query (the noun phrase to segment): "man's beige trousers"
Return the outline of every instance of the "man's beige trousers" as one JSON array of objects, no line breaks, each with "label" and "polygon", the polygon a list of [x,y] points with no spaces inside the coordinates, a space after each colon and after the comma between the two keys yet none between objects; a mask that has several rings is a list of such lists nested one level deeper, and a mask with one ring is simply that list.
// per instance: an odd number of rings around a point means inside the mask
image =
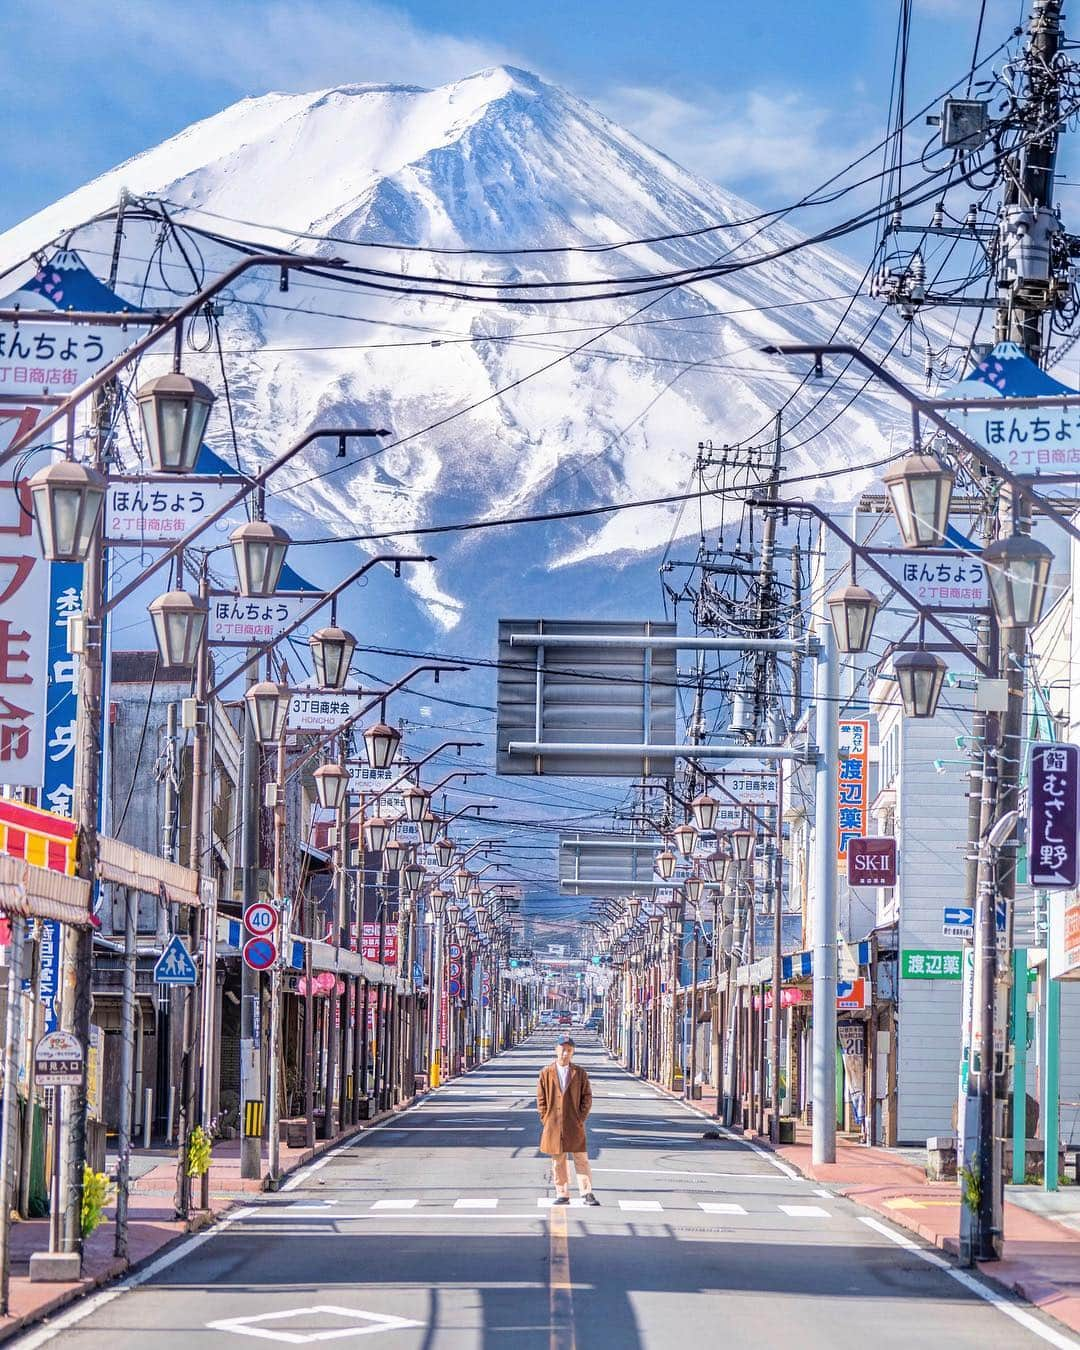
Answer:
[{"label": "man's beige trousers", "polygon": [[565,1153],[553,1155],[553,1175],[557,1196],[568,1196],[569,1175],[567,1158],[572,1156],[580,1193],[584,1195],[590,1193],[592,1189],[591,1173],[587,1152],[576,1152],[571,1154]]}]

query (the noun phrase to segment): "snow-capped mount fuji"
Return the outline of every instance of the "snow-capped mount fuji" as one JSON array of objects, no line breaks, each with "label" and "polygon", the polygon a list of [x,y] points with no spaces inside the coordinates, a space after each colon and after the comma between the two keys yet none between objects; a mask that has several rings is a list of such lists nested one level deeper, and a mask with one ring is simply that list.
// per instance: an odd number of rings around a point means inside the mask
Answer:
[{"label": "snow-capped mount fuji", "polygon": [[[251,464],[316,424],[387,426],[403,443],[361,463],[311,456],[292,465],[274,511],[306,516],[293,533],[337,535],[661,495],[685,488],[700,440],[735,443],[768,427],[778,404],[795,388],[797,371],[759,351],[767,343],[863,333],[879,318],[877,306],[857,299],[859,274],[835,254],[809,249],[655,297],[541,307],[389,294],[298,276],[281,295],[277,275],[251,274],[229,292],[222,327],[239,447]],[[578,98],[519,69],[498,67],[432,90],[396,85],[363,85],[246,99],[137,156],[0,236],[0,264],[9,265],[130,194],[162,199],[176,222],[275,248],[294,247],[400,272],[489,282],[608,280],[753,256],[797,240],[785,225],[739,225],[757,214],[751,205],[686,171]],[[605,584],[612,559],[624,568],[679,530],[676,508],[633,512],[571,524],[440,540],[441,561],[409,581],[430,617],[443,628],[455,626],[467,597],[509,613],[536,604],[529,588],[559,566],[578,594],[599,572],[575,566],[606,558],[596,604],[624,609]],[[840,405],[798,421],[820,392],[812,385],[786,412],[790,473],[866,463],[883,453],[895,413],[869,391],[841,421],[812,440],[808,434]],[[145,304],[164,304],[235,259],[228,247],[204,238],[184,256],[152,224],[128,222],[118,289]],[[103,273],[112,247],[112,225],[104,222],[75,232],[72,246]],[[718,224],[726,227],[700,236],[601,252],[534,252],[693,232]],[[184,369],[220,385],[216,353],[190,352]],[[849,500],[868,481],[865,474],[829,480],[818,493]],[[895,323],[879,321],[870,348],[884,351],[896,336]],[[232,456],[228,422],[214,419],[213,448]],[[493,252],[412,252],[409,247]]]}]

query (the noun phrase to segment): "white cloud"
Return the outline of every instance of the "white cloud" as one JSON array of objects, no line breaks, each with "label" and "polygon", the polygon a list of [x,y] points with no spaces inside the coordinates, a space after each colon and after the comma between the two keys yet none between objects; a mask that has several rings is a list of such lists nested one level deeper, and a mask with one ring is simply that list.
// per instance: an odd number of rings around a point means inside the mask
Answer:
[{"label": "white cloud", "polygon": [[598,100],[605,111],[651,144],[694,171],[722,185],[753,197],[755,193],[792,199],[850,160],[852,141],[844,136],[833,112],[800,92],[773,93],[760,88],[720,96],[707,92],[693,99],[653,87],[636,85],[615,88]]}]

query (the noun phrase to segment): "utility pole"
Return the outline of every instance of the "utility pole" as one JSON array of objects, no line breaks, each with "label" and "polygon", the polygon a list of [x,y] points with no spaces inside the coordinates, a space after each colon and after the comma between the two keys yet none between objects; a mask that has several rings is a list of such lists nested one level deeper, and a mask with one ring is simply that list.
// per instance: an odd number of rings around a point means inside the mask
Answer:
[{"label": "utility pole", "polygon": [[[986,835],[993,824],[1017,808],[1022,757],[1027,630],[1005,630],[998,639],[996,620],[990,617],[989,656],[1008,688],[1004,714],[988,713],[983,720],[983,764],[977,814],[974,801],[968,814],[973,830],[977,819],[979,834],[969,841],[976,864],[972,1025],[965,1119],[964,1169],[976,1184],[962,1188],[961,1252],[969,1262],[1000,1258],[1003,1240],[1003,1110],[1008,1091],[1007,1052],[997,1064],[995,1016],[999,983],[1007,990],[1012,963],[997,961],[996,902],[1005,902],[1007,949],[1011,956],[1015,891],[1015,845],[991,851]],[[999,221],[999,299],[996,317],[996,338],[1016,342],[1037,365],[1045,361],[1044,336],[1046,316],[1055,303],[1053,248],[1063,232],[1053,208],[1054,173],[1059,139],[1060,74],[1055,64],[1062,40],[1062,0],[1032,0],[1024,62],[1025,89],[1015,115],[1026,134],[1022,146],[1005,164],[1003,201]],[[1030,512],[1020,499],[1009,492],[1001,494],[998,530],[1001,534],[1030,533]],[[1014,1101],[1014,1111],[1024,1112],[1026,1103]]]},{"label": "utility pole", "polygon": [[[258,1024],[261,1020],[261,976],[243,960],[241,966],[241,1011],[240,1082],[241,1137],[241,1176],[245,1179],[259,1179],[261,1175],[261,1139],[257,1136],[249,1136],[244,1128],[247,1101],[261,1099],[262,1085]],[[244,913],[258,898],[260,787],[261,776],[259,770],[260,750],[251,720],[245,706],[241,790],[241,856],[242,904]],[[247,684],[249,688],[258,682],[257,661],[248,667]]]}]

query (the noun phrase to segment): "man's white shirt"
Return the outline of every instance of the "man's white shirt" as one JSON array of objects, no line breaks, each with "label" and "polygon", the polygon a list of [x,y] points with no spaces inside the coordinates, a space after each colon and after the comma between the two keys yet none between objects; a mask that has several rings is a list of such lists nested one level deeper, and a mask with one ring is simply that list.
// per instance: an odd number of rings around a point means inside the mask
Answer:
[{"label": "man's white shirt", "polygon": [[561,1065],[557,1063],[556,1068],[561,1091],[565,1092],[567,1086],[570,1070],[570,1065]]}]

